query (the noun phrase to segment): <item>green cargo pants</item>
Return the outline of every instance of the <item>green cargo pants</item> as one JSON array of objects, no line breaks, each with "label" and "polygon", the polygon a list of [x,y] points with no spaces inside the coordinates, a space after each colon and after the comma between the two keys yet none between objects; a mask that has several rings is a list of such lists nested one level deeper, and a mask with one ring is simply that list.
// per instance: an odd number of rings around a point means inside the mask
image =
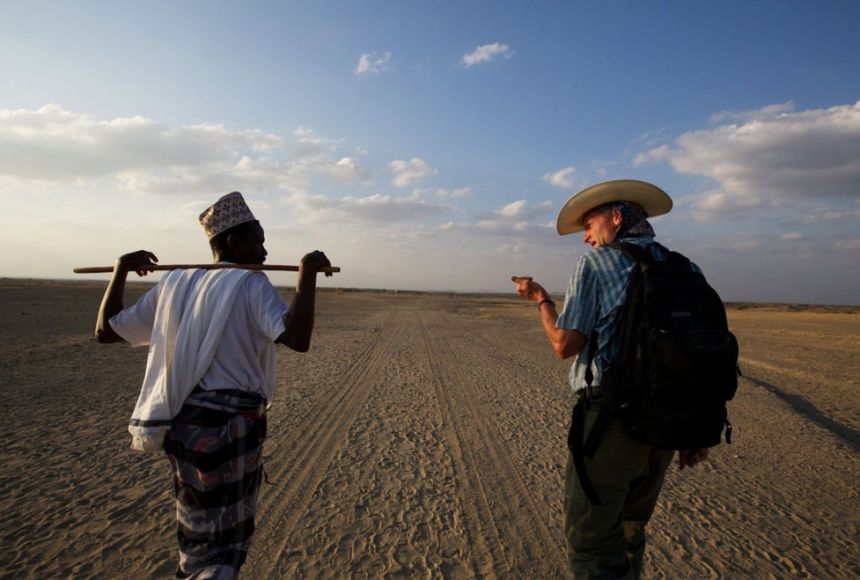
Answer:
[{"label": "green cargo pants", "polygon": [[[566,471],[565,502],[565,533],[568,544],[569,563],[576,578],[635,579],[640,577],[645,547],[645,526],[653,511],[674,452],[661,450],[638,442],[629,437],[618,420],[611,420],[598,444],[593,459],[585,458],[586,470],[602,505],[592,505],[582,489],[570,453]],[[602,405],[602,401],[587,401],[584,432],[587,436]]]}]

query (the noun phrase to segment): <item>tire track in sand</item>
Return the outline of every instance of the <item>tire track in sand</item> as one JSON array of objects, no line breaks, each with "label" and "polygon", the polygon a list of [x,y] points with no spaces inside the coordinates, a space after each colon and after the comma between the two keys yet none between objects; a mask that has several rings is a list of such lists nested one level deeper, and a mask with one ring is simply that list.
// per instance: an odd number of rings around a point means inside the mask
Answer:
[{"label": "tire track in sand", "polygon": [[346,437],[360,407],[369,394],[376,377],[376,372],[385,362],[392,345],[403,330],[403,320],[393,312],[382,328],[381,336],[364,350],[334,388],[319,396],[315,408],[295,427],[282,435],[281,451],[286,459],[275,472],[268,474],[273,483],[257,504],[258,522],[262,524],[256,532],[251,550],[254,556],[248,560],[242,575],[251,578],[271,578],[282,556],[287,549],[288,540],[299,517],[307,511],[314,492],[331,462],[346,441]]},{"label": "tire track in sand", "polygon": [[[441,331],[433,332],[425,317],[421,317],[422,332],[433,375],[433,382],[444,415],[450,422],[446,430],[452,449],[456,472],[463,485],[464,508],[471,523],[468,528],[474,532],[478,575],[537,577],[564,577],[567,573],[559,538],[548,530],[534,497],[524,484],[485,408],[477,395],[479,388],[462,368],[457,355]],[[445,325],[435,324],[441,330]]]}]

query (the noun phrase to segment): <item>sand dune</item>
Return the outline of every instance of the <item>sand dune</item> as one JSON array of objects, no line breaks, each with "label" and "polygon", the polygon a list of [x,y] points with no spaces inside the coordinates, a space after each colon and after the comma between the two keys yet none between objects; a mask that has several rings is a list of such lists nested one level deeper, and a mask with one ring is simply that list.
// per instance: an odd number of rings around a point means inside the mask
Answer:
[{"label": "sand dune", "polygon": [[[555,360],[539,329],[536,309],[514,298],[357,292],[321,293],[314,346],[308,355],[279,351],[280,386],[271,413],[265,453],[269,484],[263,487],[254,545],[244,577],[504,577],[550,578],[567,576],[562,529],[562,476],[571,399],[565,384],[569,363]],[[665,578],[806,576],[844,578],[860,576],[857,479],[860,474],[860,314],[746,309],[730,312],[731,326],[740,339],[745,376],[730,411],[735,430],[735,444],[718,448],[704,468],[678,473],[674,465],[650,529],[647,577]],[[175,549],[169,469],[163,457],[131,453],[125,426],[137,395],[147,353],[123,345],[103,346],[91,341],[91,330],[104,284],[1,280],[0,285],[0,390],[0,435],[4,441],[0,479],[0,505],[3,517],[0,575],[7,577],[169,577],[173,574]]]}]

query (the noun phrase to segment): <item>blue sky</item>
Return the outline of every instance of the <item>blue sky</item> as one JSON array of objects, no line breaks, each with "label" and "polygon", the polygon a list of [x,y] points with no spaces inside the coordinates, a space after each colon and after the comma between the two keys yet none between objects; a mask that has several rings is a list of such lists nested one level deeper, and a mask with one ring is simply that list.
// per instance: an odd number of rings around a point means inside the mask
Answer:
[{"label": "blue sky", "polygon": [[208,261],[210,257],[195,216],[224,192],[242,190],[266,229],[271,262],[293,263],[308,250],[323,249],[344,272],[327,284],[352,287],[479,291],[511,291],[510,274],[531,274],[553,291],[563,291],[576,260],[587,248],[578,236],[558,237],[553,226],[557,210],[575,190],[606,179],[635,177],[659,184],[676,200],[673,212],[654,221],[658,239],[693,258],[726,300],[859,304],[860,295],[860,5],[855,2],[395,2],[152,2],[135,5],[112,2],[11,2],[0,5],[0,209],[5,217],[0,237],[7,250],[0,276],[69,278],[72,266],[109,264],[123,251],[150,248],[165,262]]}]

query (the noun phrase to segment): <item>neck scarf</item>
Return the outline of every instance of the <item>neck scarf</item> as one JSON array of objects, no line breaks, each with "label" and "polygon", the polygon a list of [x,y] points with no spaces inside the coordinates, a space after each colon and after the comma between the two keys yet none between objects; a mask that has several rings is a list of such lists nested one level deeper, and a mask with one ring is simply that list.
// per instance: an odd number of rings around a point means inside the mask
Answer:
[{"label": "neck scarf", "polygon": [[619,202],[612,205],[612,209],[619,211],[622,217],[622,222],[613,239],[614,240],[619,240],[626,238],[655,237],[655,232],[647,219],[647,215],[641,206],[632,202]]}]

